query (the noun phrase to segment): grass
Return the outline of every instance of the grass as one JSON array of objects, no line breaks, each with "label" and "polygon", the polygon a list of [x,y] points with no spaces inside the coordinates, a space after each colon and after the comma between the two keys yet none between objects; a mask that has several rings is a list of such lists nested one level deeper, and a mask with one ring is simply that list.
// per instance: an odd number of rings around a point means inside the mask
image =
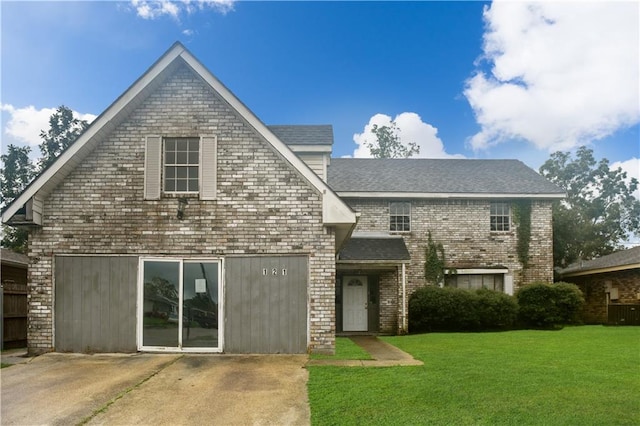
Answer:
[{"label": "grass", "polygon": [[309,359],[323,359],[346,360],[365,360],[372,359],[369,353],[364,350],[350,339],[345,337],[336,337],[336,355],[311,354]]},{"label": "grass", "polygon": [[377,368],[321,366],[309,366],[309,393],[312,425],[360,425],[367,424],[412,425],[425,424],[450,425],[640,425],[640,372],[638,364],[640,351],[640,327],[617,327],[585,326],[567,328],[557,331],[540,331],[526,330],[497,333],[440,333],[382,338],[423,361],[425,366]]},{"label": "grass", "polygon": [[5,368],[13,365],[14,364],[6,363],[0,363],[0,369],[3,368]]}]

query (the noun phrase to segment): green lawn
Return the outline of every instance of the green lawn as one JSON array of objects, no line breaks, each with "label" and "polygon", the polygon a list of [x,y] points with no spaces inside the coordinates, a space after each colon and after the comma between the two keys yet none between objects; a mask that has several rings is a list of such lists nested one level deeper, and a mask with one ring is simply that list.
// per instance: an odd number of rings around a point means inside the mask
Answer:
[{"label": "green lawn", "polygon": [[529,330],[495,333],[439,333],[383,338],[424,362],[425,366],[376,368],[321,366],[309,366],[309,395],[313,425],[385,424],[394,425],[444,424],[451,425],[524,425],[640,425],[640,327],[617,327],[585,326],[565,328],[559,331],[537,331]]},{"label": "green lawn", "polygon": [[371,355],[347,337],[336,337],[336,351],[335,355],[310,354],[310,359],[323,359],[346,360],[367,360],[371,359]]}]

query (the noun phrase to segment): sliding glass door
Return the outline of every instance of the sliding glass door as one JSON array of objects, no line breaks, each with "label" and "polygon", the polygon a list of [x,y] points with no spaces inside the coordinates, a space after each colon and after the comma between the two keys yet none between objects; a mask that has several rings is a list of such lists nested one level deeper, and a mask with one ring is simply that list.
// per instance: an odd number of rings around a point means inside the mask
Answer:
[{"label": "sliding glass door", "polygon": [[218,323],[221,316],[220,296],[221,267],[219,260],[148,259],[143,259],[141,267],[141,293],[139,333],[139,345],[142,350],[193,351],[207,351],[214,352],[221,351],[221,335],[222,325]]}]

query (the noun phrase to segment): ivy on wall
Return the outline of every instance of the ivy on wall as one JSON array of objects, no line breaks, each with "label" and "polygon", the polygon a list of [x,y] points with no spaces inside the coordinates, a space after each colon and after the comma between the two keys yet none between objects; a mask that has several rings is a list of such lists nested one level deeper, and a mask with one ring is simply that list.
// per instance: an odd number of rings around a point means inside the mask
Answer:
[{"label": "ivy on wall", "polygon": [[430,230],[428,234],[427,246],[425,248],[425,267],[424,276],[428,284],[438,285],[444,281],[445,253],[442,243],[433,241]]},{"label": "ivy on wall", "polygon": [[517,226],[517,252],[518,258],[524,269],[528,268],[529,256],[529,251],[531,236],[531,215],[532,207],[531,200],[514,200],[512,204],[513,215],[514,221]]}]

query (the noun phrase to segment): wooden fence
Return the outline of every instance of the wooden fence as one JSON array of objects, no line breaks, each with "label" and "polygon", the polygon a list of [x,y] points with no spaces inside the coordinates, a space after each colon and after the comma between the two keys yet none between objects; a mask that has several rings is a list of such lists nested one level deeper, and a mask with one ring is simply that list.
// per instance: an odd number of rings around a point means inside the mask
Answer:
[{"label": "wooden fence", "polygon": [[27,288],[26,284],[13,282],[15,281],[7,280],[2,282],[1,303],[2,301],[2,349],[18,348],[27,346]]}]

